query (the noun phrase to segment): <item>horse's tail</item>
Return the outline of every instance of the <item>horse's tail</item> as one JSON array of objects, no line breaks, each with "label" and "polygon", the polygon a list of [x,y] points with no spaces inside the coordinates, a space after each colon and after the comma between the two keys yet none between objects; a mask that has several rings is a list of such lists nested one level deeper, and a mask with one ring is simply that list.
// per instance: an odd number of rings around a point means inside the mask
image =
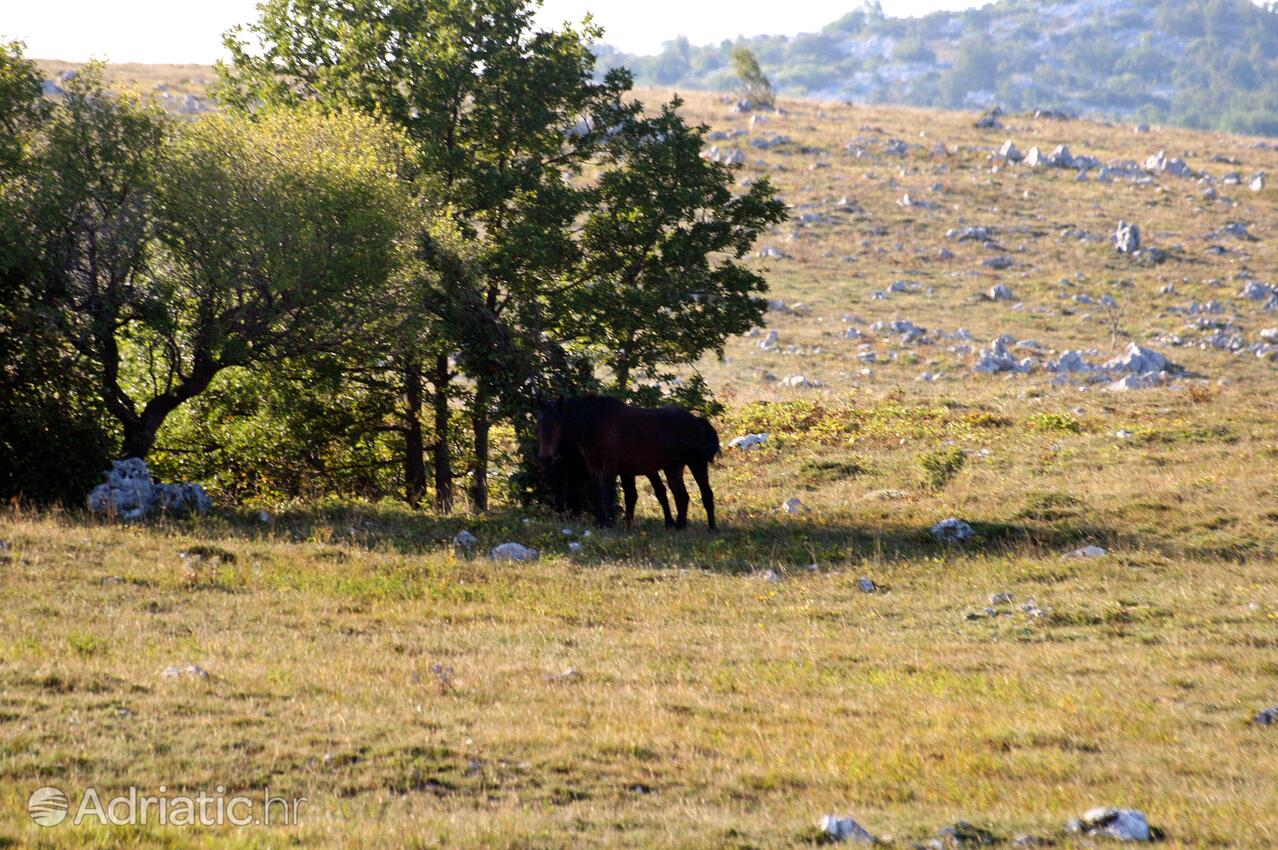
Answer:
[{"label": "horse's tail", "polygon": [[713,462],[716,457],[721,453],[721,447],[719,438],[717,432],[708,420],[698,417],[698,421],[704,432],[707,462]]}]

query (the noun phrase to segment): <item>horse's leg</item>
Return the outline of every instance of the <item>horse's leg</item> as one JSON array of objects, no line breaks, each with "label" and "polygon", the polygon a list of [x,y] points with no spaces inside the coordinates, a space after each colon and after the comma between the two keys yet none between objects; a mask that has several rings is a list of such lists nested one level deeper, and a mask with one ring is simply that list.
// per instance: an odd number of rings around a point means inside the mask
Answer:
[{"label": "horse's leg", "polygon": [[714,497],[708,477],[708,465],[703,462],[690,464],[689,468],[699,488],[708,523],[708,530],[712,532],[716,531]]},{"label": "horse's leg", "polygon": [[602,528],[610,526],[615,519],[615,503],[617,474],[615,469],[600,469],[595,478],[595,482],[598,499],[596,507],[596,518],[598,526]]},{"label": "horse's leg", "polygon": [[666,488],[660,477],[660,473],[653,473],[647,477],[653,489],[654,493],[662,508],[665,528],[674,528],[674,521],[670,507]]},{"label": "horse's leg", "polygon": [[666,468],[666,477],[670,488],[673,494],[677,513],[675,528],[681,530],[686,527],[689,495],[683,480],[683,465],[678,465]]},{"label": "horse's leg", "polygon": [[635,509],[637,500],[637,492],[635,484],[636,479],[634,475],[626,474],[621,474],[621,484],[625,500],[625,524],[627,528],[633,527]]}]

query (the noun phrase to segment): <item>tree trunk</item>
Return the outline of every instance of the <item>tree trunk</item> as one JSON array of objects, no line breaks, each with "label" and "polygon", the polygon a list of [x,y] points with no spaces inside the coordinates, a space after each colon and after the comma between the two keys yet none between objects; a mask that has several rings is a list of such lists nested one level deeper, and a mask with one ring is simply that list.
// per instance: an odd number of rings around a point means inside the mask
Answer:
[{"label": "tree trunk", "polygon": [[154,422],[148,421],[148,417],[140,416],[121,423],[123,428],[122,458],[137,458],[145,460],[155,442],[162,419]]},{"label": "tree trunk", "polygon": [[423,391],[421,363],[414,358],[405,362],[403,370],[405,411],[405,448],[404,469],[406,501],[415,508],[427,491],[426,472],[424,458],[424,442],[420,415]]},{"label": "tree trunk", "polygon": [[481,378],[477,383],[472,421],[472,430],[474,441],[474,463],[472,471],[471,497],[473,509],[482,512],[487,511],[489,506],[488,493],[488,474],[490,417],[488,406],[488,393]]},{"label": "tree trunk", "polygon": [[453,481],[449,444],[449,420],[450,416],[448,386],[451,379],[447,354],[440,354],[436,360],[434,378],[434,423],[436,439],[433,447],[434,465],[435,507],[442,513],[450,513],[454,504]]}]

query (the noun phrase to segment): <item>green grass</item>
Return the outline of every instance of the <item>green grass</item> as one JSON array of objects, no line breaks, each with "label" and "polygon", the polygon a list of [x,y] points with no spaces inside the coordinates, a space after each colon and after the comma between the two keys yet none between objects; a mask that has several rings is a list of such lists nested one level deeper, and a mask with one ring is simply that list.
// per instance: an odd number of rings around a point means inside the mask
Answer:
[{"label": "green grass", "polygon": [[[762,238],[791,257],[765,263],[775,296],[811,309],[766,317],[794,353],[763,353],[752,338],[729,340],[724,358],[697,365],[728,406],[720,434],[770,433],[760,449],[726,452],[712,471],[724,533],[707,535],[695,496],[689,532],[665,532],[654,499],[641,493],[637,530],[586,534],[582,524],[506,506],[484,518],[342,503],[270,505],[270,523],[237,506],[198,520],[114,526],[73,514],[9,510],[0,520],[0,691],[0,846],[79,847],[783,848],[812,846],[821,814],[845,813],[904,847],[962,819],[1007,839],[1025,832],[1058,838],[1066,820],[1097,804],[1142,808],[1172,848],[1278,845],[1278,732],[1246,722],[1278,699],[1278,510],[1278,384],[1275,363],[1215,350],[1168,307],[1220,299],[1250,340],[1278,320],[1234,296],[1244,270],[1263,280],[1278,264],[1278,194],[1224,188],[1230,203],[1204,201],[1198,183],[1167,178],[1154,185],[1078,183],[1070,171],[991,168],[988,152],[1010,135],[1022,150],[1068,142],[1076,153],[1140,159],[1162,147],[1209,172],[1278,170],[1278,153],[1223,135],[1014,118],[1006,134],[975,131],[971,115],[793,102],[761,127],[793,138],[786,156],[745,146],[751,178],[767,168],[796,212],[821,211],[828,221],[785,226]],[[309,797],[299,826],[266,828],[36,827],[25,814],[26,795],[44,783],[80,790],[235,788]],[[1204,376],[1173,389],[1117,394],[1034,375],[978,376],[950,339],[904,348],[869,324],[903,318],[932,330],[970,329],[978,347],[1004,332],[1040,343],[1041,356],[1076,348],[1101,361],[1134,339]],[[1067,225],[1106,235],[1120,219],[1139,222],[1148,243],[1172,252],[1169,262],[1145,268],[1098,243],[1060,237]],[[536,564],[495,564],[450,542],[465,527],[487,547],[513,539],[542,550]],[[944,235],[959,224],[991,224],[1016,266],[998,274],[980,265],[988,250]],[[688,114],[722,129],[748,125],[712,95],[690,95]],[[842,146],[859,137],[917,143],[905,157],[845,155]],[[1208,255],[1205,234],[1237,219],[1261,239]],[[937,544],[927,529],[950,515],[971,522],[977,536],[962,547]],[[1077,294],[1112,295],[1124,306],[1118,333]],[[1023,308],[979,297],[996,281],[1010,285]],[[765,375],[806,374],[820,389],[785,388]],[[920,283],[917,291],[870,298],[898,278]],[[845,313],[861,317],[865,341],[843,338]],[[904,192],[940,203],[938,210],[899,207]],[[210,676],[165,678],[163,670],[193,664]],[[1104,558],[1062,557],[1085,544],[1105,548]],[[1013,594],[995,617],[981,616],[995,593]],[[779,506],[797,494],[807,511],[789,516]],[[1173,348],[1155,337],[1179,333],[1191,344]],[[862,575],[884,591],[861,593]],[[834,211],[845,194],[856,210]]]}]

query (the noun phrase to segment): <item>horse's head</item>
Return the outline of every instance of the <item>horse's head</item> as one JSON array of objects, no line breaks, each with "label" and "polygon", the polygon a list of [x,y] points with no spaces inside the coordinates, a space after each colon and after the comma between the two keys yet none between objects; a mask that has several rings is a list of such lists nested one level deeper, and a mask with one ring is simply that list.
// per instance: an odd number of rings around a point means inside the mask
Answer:
[{"label": "horse's head", "polygon": [[559,403],[549,404],[543,402],[538,405],[537,414],[538,455],[542,462],[548,463],[559,457],[564,431]]}]

